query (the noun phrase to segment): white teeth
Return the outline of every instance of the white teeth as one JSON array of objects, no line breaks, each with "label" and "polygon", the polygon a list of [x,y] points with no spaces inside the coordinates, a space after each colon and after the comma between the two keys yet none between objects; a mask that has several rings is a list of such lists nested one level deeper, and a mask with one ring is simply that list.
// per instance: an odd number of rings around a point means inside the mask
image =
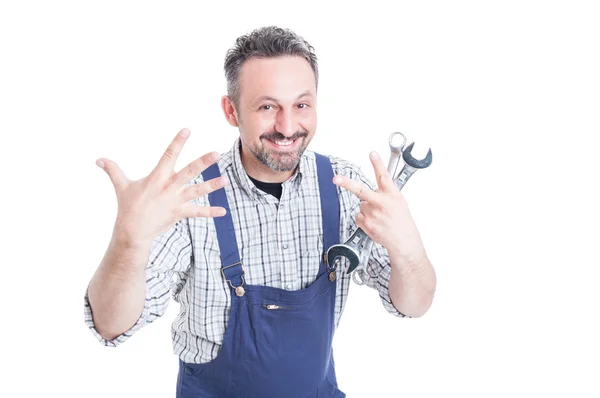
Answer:
[{"label": "white teeth", "polygon": [[276,144],[282,146],[286,146],[290,145],[295,141],[275,141]]}]

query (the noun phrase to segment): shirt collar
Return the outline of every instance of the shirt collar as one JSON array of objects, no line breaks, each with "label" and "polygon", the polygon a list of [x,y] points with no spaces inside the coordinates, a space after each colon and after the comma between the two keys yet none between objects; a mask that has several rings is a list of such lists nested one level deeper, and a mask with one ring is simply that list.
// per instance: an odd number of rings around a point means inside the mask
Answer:
[{"label": "shirt collar", "polygon": [[[268,194],[257,188],[248,176],[241,161],[241,139],[238,137],[235,141],[232,148],[233,169],[236,176],[241,187],[245,190],[247,194],[255,199],[266,195]],[[309,161],[306,150],[301,157],[299,163],[299,165],[293,175],[282,184],[292,191],[291,192],[299,191],[304,174],[305,176],[309,171]]]}]

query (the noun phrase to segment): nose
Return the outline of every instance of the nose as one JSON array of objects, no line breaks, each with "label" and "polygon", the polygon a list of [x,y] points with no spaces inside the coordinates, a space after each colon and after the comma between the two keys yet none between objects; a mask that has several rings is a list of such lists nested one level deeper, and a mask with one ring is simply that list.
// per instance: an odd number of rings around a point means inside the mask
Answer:
[{"label": "nose", "polygon": [[287,137],[291,137],[297,130],[292,112],[287,111],[282,109],[278,113],[276,119],[275,125],[275,129],[282,134]]}]

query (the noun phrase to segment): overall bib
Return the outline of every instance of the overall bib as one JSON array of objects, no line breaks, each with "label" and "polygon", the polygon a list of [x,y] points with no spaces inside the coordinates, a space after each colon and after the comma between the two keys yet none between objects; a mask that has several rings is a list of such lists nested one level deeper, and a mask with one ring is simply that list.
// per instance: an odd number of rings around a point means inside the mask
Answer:
[{"label": "overall bib", "polygon": [[[338,389],[332,350],[336,288],[335,271],[329,272],[321,256],[320,268],[316,280],[307,288],[295,291],[289,291],[275,287],[246,284],[237,244],[230,210],[224,188],[208,194],[211,206],[223,206],[227,211],[226,216],[214,218],[222,262],[221,274],[228,284],[231,295],[231,309],[222,347],[214,360],[203,364],[184,363],[180,359],[177,383],[177,398],[316,398],[343,398],[347,395]],[[324,250],[339,242],[339,205],[336,185],[332,182],[333,172],[330,162],[326,157],[316,154],[322,217]],[[218,164],[214,164],[203,172],[204,180],[220,176]]]}]

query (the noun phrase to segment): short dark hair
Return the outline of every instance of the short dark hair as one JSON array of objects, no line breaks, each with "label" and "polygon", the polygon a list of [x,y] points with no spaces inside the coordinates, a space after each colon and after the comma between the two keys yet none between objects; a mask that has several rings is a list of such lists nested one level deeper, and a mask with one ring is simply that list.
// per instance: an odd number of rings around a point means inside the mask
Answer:
[{"label": "short dark hair", "polygon": [[235,45],[227,51],[224,66],[227,83],[227,93],[235,107],[239,109],[240,88],[239,83],[239,77],[243,64],[248,60],[252,58],[271,58],[285,56],[301,56],[310,64],[315,76],[315,81],[318,86],[318,71],[317,58],[315,54],[314,49],[306,40],[289,29],[273,26],[266,26],[254,30],[247,34],[237,38]]}]

